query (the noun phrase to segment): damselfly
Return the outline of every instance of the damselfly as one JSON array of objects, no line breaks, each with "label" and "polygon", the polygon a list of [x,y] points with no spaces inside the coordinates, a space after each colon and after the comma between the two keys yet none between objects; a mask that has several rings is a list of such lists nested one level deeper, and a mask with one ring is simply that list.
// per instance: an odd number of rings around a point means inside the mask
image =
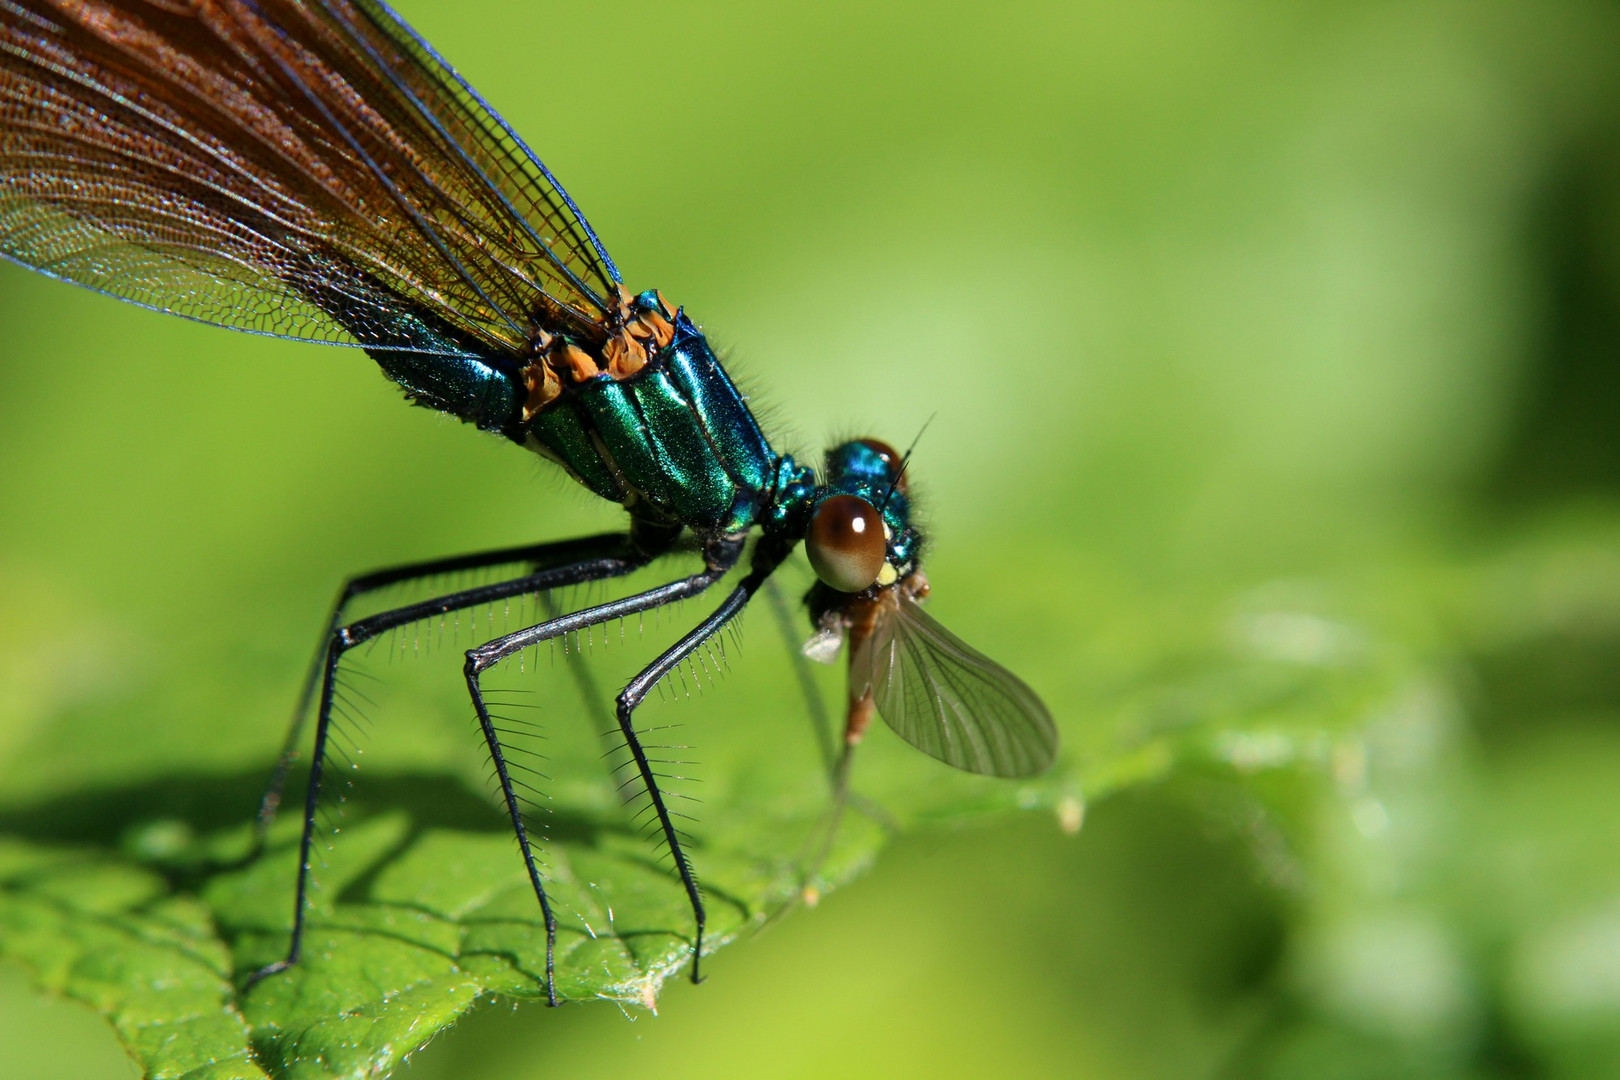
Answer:
[{"label": "damselfly", "polygon": [[[29,268],[136,304],[243,331],[362,348],[413,402],[448,413],[555,462],[588,489],[628,511],[624,531],[414,564],[354,579],[341,590],[299,712],[315,715],[291,937],[286,956],[259,977],[297,963],[304,935],[311,854],[340,666],[350,649],[402,626],[489,603],[627,575],[686,544],[702,566],[666,584],[549,618],[466,651],[465,680],[547,932],[546,990],[553,1003],[556,924],[482,678],[493,666],[533,645],[700,595],[743,562],[747,539],[757,536],[744,571],[723,602],[621,689],[615,713],[694,915],[692,979],[703,955],[704,901],[634,720],[645,696],[739,614],[801,539],[818,580],[806,598],[815,634],[806,648],[825,660],[842,647],[849,656],[848,708],[835,779],[841,800],[851,754],[875,712],[906,740],[953,767],[1003,777],[1032,776],[1053,761],[1058,738],[1046,709],[1027,686],[952,635],[922,611],[924,538],[912,519],[906,456],[877,439],[850,440],[829,451],[819,473],[773,449],[695,322],[656,291],[629,292],[593,229],[539,159],[449,65],[380,0],[0,0],[0,254]],[[520,562],[524,574],[348,622],[351,601],[387,585]]]}]

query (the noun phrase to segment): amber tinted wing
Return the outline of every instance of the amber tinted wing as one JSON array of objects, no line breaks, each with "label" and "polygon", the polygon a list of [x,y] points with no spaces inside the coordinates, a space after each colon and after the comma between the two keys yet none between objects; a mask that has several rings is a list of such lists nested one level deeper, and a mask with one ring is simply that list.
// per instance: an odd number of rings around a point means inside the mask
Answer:
[{"label": "amber tinted wing", "polygon": [[522,352],[537,325],[597,336],[618,273],[560,186],[482,100],[386,7],[372,2],[121,0],[0,0],[0,253],[25,265],[130,301],[237,329],[343,343],[440,352],[472,348]]}]

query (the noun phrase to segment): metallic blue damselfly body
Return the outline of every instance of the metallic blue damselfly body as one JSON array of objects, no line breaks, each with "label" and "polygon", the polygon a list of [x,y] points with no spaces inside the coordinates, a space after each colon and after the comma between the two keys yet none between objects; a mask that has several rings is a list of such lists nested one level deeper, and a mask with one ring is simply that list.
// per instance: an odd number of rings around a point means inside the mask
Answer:
[{"label": "metallic blue damselfly body", "polygon": [[[743,562],[748,538],[757,537],[740,578],[717,607],[622,688],[615,714],[694,914],[693,979],[703,953],[704,901],[633,719],[646,694],[737,616],[801,540],[819,581],[807,596],[816,656],[847,651],[850,676],[844,742],[834,775],[841,800],[852,751],[875,712],[907,741],[954,767],[1001,777],[1033,776],[1053,761],[1058,737],[1045,707],[1025,685],[924,614],[923,538],[912,519],[904,456],[875,438],[848,441],[830,450],[819,473],[772,447],[695,322],[655,290],[632,294],[583,215],[537,157],[453,69],[380,0],[0,0],[0,254],[29,268],[150,308],[240,330],[362,348],[413,402],[454,416],[554,461],[589,490],[627,510],[623,532],[437,560],[354,578],[340,593],[299,711],[315,717],[291,938],[286,955],[255,978],[297,963],[304,936],[311,851],[341,661],[352,648],[405,625],[497,601],[626,575],[685,545],[701,555],[701,567],[669,583],[544,620],[466,651],[465,681],[547,930],[546,994],[555,1003],[555,920],[481,678],[492,666],[532,645],[701,594]],[[349,621],[350,602],[386,585],[520,562],[522,575]],[[265,802],[267,815],[279,800],[281,772]]]}]

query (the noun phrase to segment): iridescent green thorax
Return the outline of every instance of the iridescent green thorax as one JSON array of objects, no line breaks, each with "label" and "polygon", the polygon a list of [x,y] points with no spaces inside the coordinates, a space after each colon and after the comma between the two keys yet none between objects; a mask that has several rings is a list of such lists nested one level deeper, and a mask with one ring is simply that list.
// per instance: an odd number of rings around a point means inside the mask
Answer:
[{"label": "iridescent green thorax", "polygon": [[568,389],[533,416],[524,433],[526,445],[557,461],[595,493],[647,517],[658,518],[710,534],[733,534],[767,521],[785,461],[773,452],[743,400],[700,332],[682,313],[676,315],[673,340],[630,377],[616,379],[605,373]]}]

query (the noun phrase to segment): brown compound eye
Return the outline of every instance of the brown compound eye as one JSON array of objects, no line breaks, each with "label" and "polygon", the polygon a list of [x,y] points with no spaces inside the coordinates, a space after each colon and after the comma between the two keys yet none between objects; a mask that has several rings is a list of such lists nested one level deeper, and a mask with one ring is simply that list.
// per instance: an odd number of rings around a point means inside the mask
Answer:
[{"label": "brown compound eye", "polygon": [[805,541],[807,555],[818,578],[832,589],[847,593],[861,592],[876,581],[885,563],[886,543],[881,515],[869,502],[857,496],[841,494],[825,498],[815,509]]}]

